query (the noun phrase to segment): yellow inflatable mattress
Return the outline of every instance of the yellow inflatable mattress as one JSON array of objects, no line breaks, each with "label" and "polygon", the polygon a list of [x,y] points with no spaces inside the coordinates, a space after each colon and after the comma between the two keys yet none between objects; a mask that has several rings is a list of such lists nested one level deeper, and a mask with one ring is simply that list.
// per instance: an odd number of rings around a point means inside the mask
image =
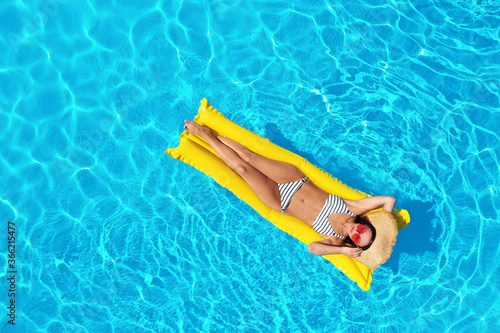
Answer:
[{"label": "yellow inflatable mattress", "polygon": [[[166,150],[167,154],[192,166],[211,177],[221,185],[233,192],[239,198],[254,208],[257,212],[276,226],[306,244],[323,239],[317,232],[304,222],[294,217],[286,215],[272,209],[263,203],[244,180],[235,172],[226,165],[204,139],[185,131],[181,134],[179,147]],[[370,195],[349,187],[307,161],[303,158],[272,143],[268,140],[232,122],[210,105],[207,100],[203,98],[199,112],[194,121],[201,125],[206,125],[219,135],[227,137],[242,144],[259,155],[293,164],[306,174],[313,183],[325,191],[346,199],[360,199]],[[327,255],[323,257],[331,262],[358,285],[362,290],[369,290],[372,272],[367,266],[353,259],[343,255]],[[409,221],[409,216],[406,210],[396,210],[393,214],[398,222],[398,229],[404,228]]]}]

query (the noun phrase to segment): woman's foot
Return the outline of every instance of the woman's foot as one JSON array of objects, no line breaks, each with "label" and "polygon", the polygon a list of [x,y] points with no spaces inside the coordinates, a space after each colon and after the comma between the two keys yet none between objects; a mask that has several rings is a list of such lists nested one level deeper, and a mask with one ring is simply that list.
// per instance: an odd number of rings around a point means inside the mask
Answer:
[{"label": "woman's foot", "polygon": [[201,126],[193,121],[189,120],[185,120],[185,122],[184,129],[193,134],[198,135],[202,137],[204,137],[208,135],[211,135],[211,129],[207,127]]}]

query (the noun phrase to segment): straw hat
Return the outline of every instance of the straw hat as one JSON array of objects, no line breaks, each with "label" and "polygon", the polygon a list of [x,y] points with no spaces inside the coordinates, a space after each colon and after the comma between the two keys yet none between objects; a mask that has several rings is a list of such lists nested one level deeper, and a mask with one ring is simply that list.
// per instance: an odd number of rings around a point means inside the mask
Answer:
[{"label": "straw hat", "polygon": [[392,249],[395,244],[398,231],[396,220],[393,215],[382,209],[381,210],[373,211],[367,213],[362,216],[366,217],[376,229],[376,236],[375,240],[369,249],[365,251],[363,251],[360,257],[355,259],[369,267],[373,271],[380,265],[386,262],[389,258],[392,252]]}]

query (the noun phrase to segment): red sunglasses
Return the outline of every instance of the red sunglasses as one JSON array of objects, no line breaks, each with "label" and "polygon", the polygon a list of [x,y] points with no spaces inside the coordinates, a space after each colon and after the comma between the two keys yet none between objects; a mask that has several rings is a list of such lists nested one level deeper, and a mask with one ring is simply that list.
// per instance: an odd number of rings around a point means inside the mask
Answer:
[{"label": "red sunglasses", "polygon": [[359,245],[360,239],[361,241],[361,237],[360,235],[364,233],[368,230],[369,227],[367,225],[363,225],[359,224],[356,229],[356,230],[358,233],[351,236],[351,238],[356,245]]}]

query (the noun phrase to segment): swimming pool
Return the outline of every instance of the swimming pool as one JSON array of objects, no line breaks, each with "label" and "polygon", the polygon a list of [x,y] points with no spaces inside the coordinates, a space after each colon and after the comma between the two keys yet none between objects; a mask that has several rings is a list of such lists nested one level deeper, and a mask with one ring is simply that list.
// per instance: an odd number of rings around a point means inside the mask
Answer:
[{"label": "swimming pool", "polygon": [[[327,331],[386,332],[491,332],[500,325],[498,252],[500,171],[499,40],[500,12],[492,0],[473,4],[462,1],[337,1],[92,1],[50,0],[45,2],[9,1],[0,4],[0,43],[5,52],[0,70],[0,178],[0,215],[4,224],[0,299],[5,308],[15,298],[16,329],[20,332],[319,332]],[[331,264],[308,253],[304,245],[280,231],[204,174],[163,154],[166,148],[176,147],[184,118],[193,118],[203,97],[235,122],[304,157],[351,186],[368,193],[395,195],[398,206],[409,210],[413,222],[399,234],[392,258],[374,272],[370,292],[362,291]],[[15,267],[9,268],[7,247],[8,221],[15,223],[16,248]],[[16,269],[15,297],[7,296],[12,269]],[[1,322],[2,333],[14,330],[6,315]]]}]

